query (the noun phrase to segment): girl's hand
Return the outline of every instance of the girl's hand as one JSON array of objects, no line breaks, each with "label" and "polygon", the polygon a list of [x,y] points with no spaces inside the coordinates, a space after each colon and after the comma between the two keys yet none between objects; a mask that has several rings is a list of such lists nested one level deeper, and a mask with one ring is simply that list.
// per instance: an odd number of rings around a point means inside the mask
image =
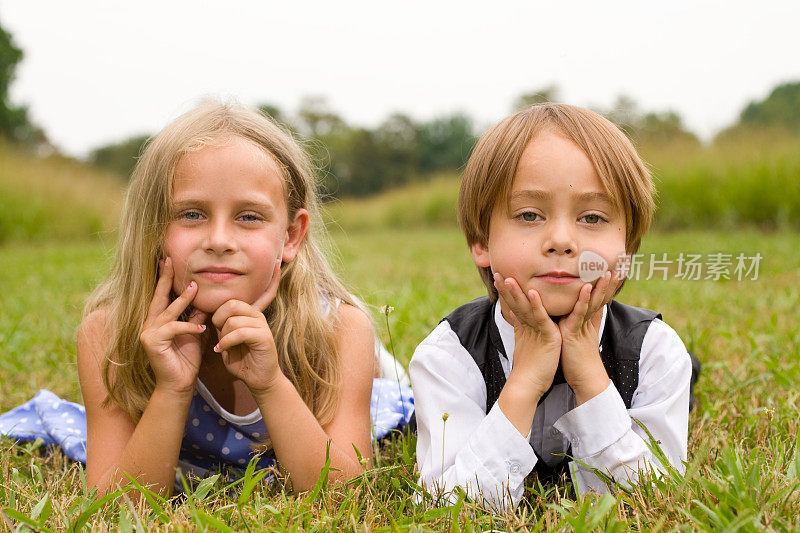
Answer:
[{"label": "girl's hand", "polygon": [[160,275],[148,313],[140,335],[140,340],[154,372],[156,380],[156,387],[173,392],[184,393],[191,392],[194,388],[202,357],[200,336],[205,330],[206,313],[195,310],[186,322],[179,321],[179,317],[197,294],[197,284],[192,281],[179,297],[170,303],[170,296],[174,274],[171,259],[167,258],[159,263]]},{"label": "girl's hand", "polygon": [[588,282],[582,287],[572,312],[561,320],[558,325],[562,339],[561,365],[566,381],[574,391],[579,405],[600,393],[608,386],[609,379],[599,354],[599,328],[602,317],[602,309],[613,297],[617,289],[624,280],[624,276],[612,276],[612,272],[608,271],[599,279],[594,287]]},{"label": "girl's hand", "polygon": [[525,293],[514,278],[504,278],[498,273],[494,273],[494,281],[503,307],[510,315],[510,321],[514,328],[515,341],[512,374],[526,378],[539,397],[549,389],[558,366],[562,343],[561,334],[558,327],[549,316],[544,307],[540,296],[536,290],[532,289]]},{"label": "girl's hand", "polygon": [[269,286],[258,300],[252,304],[237,300],[229,300],[219,307],[212,317],[212,321],[218,331],[219,341],[213,350],[221,353],[223,362],[230,373],[244,382],[255,396],[270,389],[282,374],[278,362],[277,351],[272,334],[263,312],[272,301],[277,293],[280,277],[281,260],[277,260]]}]

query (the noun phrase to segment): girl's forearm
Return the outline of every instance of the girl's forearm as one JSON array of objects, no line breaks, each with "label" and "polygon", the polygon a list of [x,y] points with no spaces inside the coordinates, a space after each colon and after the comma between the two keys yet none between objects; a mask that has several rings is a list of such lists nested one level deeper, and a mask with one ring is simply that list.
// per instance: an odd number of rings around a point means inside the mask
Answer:
[{"label": "girl's forearm", "polygon": [[158,493],[168,494],[173,487],[176,467],[191,399],[191,393],[177,393],[156,388],[118,462],[106,471],[95,484],[103,492],[113,489],[117,485],[126,485],[131,477]]},{"label": "girl's forearm", "polygon": [[[345,481],[363,472],[363,467],[358,461],[352,448],[348,449],[333,440],[324,430],[290,381],[282,375],[273,387],[268,391],[254,395],[262,415],[277,458],[282,467],[290,474],[294,491],[299,492],[310,489],[318,479],[325,462],[329,443],[330,470],[328,479],[334,481]],[[371,450],[359,450],[365,458],[371,455]]]}]

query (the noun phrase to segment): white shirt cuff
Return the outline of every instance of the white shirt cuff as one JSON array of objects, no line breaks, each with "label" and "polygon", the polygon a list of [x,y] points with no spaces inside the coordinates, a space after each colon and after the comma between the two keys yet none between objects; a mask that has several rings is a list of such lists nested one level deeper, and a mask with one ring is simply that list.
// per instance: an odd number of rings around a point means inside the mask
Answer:
[{"label": "white shirt cuff", "polygon": [[480,425],[480,431],[475,433],[470,440],[470,447],[472,451],[488,471],[501,478],[496,481],[508,484],[511,489],[521,486],[525,478],[533,469],[537,461],[535,453],[527,438],[521,435],[514,425],[508,420],[500,408],[498,403],[495,404]]},{"label": "white shirt cuff", "polygon": [[631,419],[623,401],[615,386],[611,381],[604,391],[579,406],[564,414],[554,423],[554,427],[560,431],[570,442],[572,446],[572,455],[578,459],[594,456],[623,437],[626,432],[631,429]]}]

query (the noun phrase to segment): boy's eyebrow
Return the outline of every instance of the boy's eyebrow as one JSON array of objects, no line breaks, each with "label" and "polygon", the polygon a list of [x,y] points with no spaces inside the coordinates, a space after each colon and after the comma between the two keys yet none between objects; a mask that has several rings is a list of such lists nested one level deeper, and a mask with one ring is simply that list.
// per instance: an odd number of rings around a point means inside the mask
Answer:
[{"label": "boy's eyebrow", "polygon": [[509,199],[511,201],[518,200],[552,200],[554,195],[551,191],[547,191],[536,189],[528,189],[512,193]]},{"label": "boy's eyebrow", "polygon": [[[548,191],[537,189],[529,189],[521,191],[515,192],[510,196],[510,201],[519,200],[541,200],[548,201],[553,199],[554,195],[552,191]],[[592,202],[599,201],[614,205],[610,196],[606,192],[592,191],[574,195],[573,197],[580,202]]]},{"label": "boy's eyebrow", "polygon": [[603,192],[587,192],[576,195],[576,199],[582,202],[591,202],[598,201],[607,203],[611,205],[615,205],[612,199],[607,193]]}]

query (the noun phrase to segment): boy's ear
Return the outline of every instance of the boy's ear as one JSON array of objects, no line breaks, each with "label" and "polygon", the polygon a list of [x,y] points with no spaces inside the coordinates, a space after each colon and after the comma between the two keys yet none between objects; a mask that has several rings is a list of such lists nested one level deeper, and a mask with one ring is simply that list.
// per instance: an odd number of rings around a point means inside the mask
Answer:
[{"label": "boy's ear", "polygon": [[488,248],[485,244],[477,243],[473,243],[470,247],[475,262],[478,267],[490,267],[490,256]]},{"label": "boy's ear", "polygon": [[291,262],[295,257],[299,249],[301,243],[309,227],[309,213],[304,209],[299,209],[296,214],[294,219],[287,228],[287,232],[282,254],[282,261],[285,263]]}]

